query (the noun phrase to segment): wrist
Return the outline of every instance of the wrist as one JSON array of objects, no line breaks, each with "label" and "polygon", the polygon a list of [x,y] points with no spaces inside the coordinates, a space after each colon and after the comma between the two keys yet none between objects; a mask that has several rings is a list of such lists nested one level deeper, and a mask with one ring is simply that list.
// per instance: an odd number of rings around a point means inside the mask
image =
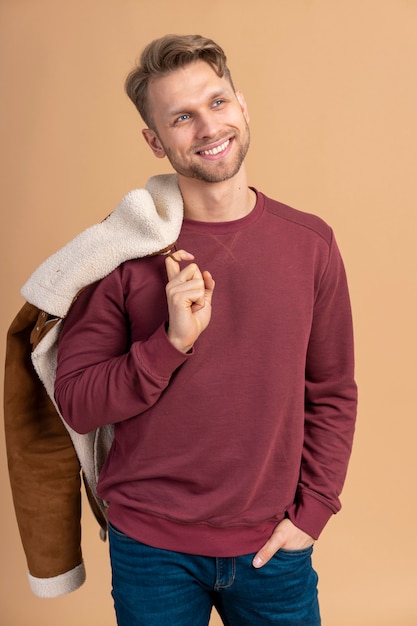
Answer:
[{"label": "wrist", "polygon": [[168,324],[166,324],[166,334],[169,341],[177,350],[185,354],[191,351],[193,347],[193,343],[186,343],[180,338],[175,335],[171,330]]}]

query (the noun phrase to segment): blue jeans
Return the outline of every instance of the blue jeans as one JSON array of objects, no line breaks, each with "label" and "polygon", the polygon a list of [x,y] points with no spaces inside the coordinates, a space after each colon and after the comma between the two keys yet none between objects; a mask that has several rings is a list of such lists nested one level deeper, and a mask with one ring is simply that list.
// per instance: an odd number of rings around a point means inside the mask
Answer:
[{"label": "blue jeans", "polygon": [[317,576],[311,565],[312,548],[296,551],[280,550],[263,568],[255,569],[251,564],[254,554],[236,557],[218,558],[186,554],[153,548],[132,539],[110,525],[109,537],[113,584],[113,596],[118,626],[207,626],[213,605],[226,626],[258,626],[272,624],[282,626],[321,626],[317,594]]}]

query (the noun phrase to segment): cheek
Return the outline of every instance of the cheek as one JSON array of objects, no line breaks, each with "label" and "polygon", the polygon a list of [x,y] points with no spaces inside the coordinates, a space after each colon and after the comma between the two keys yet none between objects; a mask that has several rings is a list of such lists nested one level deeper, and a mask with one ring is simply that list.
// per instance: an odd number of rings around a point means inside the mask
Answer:
[{"label": "cheek", "polygon": [[193,138],[190,134],[190,136],[182,134],[181,137],[176,137],[175,140],[169,143],[170,152],[179,156],[186,156],[192,149],[193,142]]},{"label": "cheek", "polygon": [[238,128],[247,126],[249,122],[249,117],[246,110],[239,107],[234,111],[233,115],[229,117],[229,122],[228,120],[229,125],[234,126]]}]

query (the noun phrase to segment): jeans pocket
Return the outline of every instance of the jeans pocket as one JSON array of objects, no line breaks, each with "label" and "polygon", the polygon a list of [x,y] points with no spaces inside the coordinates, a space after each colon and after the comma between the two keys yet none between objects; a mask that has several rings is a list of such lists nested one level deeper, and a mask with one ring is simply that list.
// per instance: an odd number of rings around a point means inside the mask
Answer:
[{"label": "jeans pocket", "polygon": [[312,545],[305,548],[299,549],[293,549],[295,550],[282,548],[276,553],[279,554],[279,553],[283,554],[296,557],[297,556],[307,556],[312,554],[314,545]]}]

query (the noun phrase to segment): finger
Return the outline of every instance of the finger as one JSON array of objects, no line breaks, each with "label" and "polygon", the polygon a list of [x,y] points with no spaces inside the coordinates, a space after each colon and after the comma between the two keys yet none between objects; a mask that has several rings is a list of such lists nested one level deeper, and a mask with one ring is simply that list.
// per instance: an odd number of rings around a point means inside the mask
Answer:
[{"label": "finger", "polygon": [[174,277],[170,282],[173,285],[179,286],[182,284],[194,283],[198,284],[204,292],[204,282],[202,274],[197,264],[193,262],[184,266]]},{"label": "finger", "polygon": [[[197,267],[198,272],[197,277],[200,277],[200,280],[193,280],[191,285],[189,281],[186,285],[187,294],[192,305],[192,311],[195,312],[207,306],[211,306],[212,297],[215,285],[215,283],[209,271],[204,271],[201,275]],[[191,290],[195,285],[195,290],[192,294]]]},{"label": "finger", "polygon": [[[211,304],[215,283],[209,271],[200,272],[198,266],[193,267],[194,263],[187,267],[193,270],[193,274],[189,276],[187,285],[186,285],[190,300],[192,301],[193,309],[195,311],[206,306]],[[194,297],[191,296],[191,289],[195,288]]]},{"label": "finger", "polygon": [[181,270],[180,266],[180,262],[189,260],[190,261],[194,259],[194,255],[184,250],[178,250],[173,253],[169,253],[166,257],[165,262],[168,279],[168,282],[174,278],[179,274]]},{"label": "finger", "polygon": [[279,532],[275,532],[270,538],[264,545],[257,553],[254,558],[252,562],[253,567],[259,568],[266,564],[275,554],[279,549],[283,547],[285,540],[283,536]]},{"label": "finger", "polygon": [[206,302],[211,303],[213,293],[215,286],[215,282],[210,272],[206,270],[202,274],[204,282],[205,290],[205,296]]},{"label": "finger", "polygon": [[178,262],[185,260],[190,260],[194,259],[194,255],[191,253],[183,249],[179,249],[181,250],[175,250],[174,252],[170,252],[165,256],[167,256]]},{"label": "finger", "polygon": [[194,262],[185,267],[172,279],[166,284],[166,291],[168,302],[177,308],[187,308],[191,306],[193,311],[203,308],[207,302],[205,285],[203,277],[198,267]]}]

